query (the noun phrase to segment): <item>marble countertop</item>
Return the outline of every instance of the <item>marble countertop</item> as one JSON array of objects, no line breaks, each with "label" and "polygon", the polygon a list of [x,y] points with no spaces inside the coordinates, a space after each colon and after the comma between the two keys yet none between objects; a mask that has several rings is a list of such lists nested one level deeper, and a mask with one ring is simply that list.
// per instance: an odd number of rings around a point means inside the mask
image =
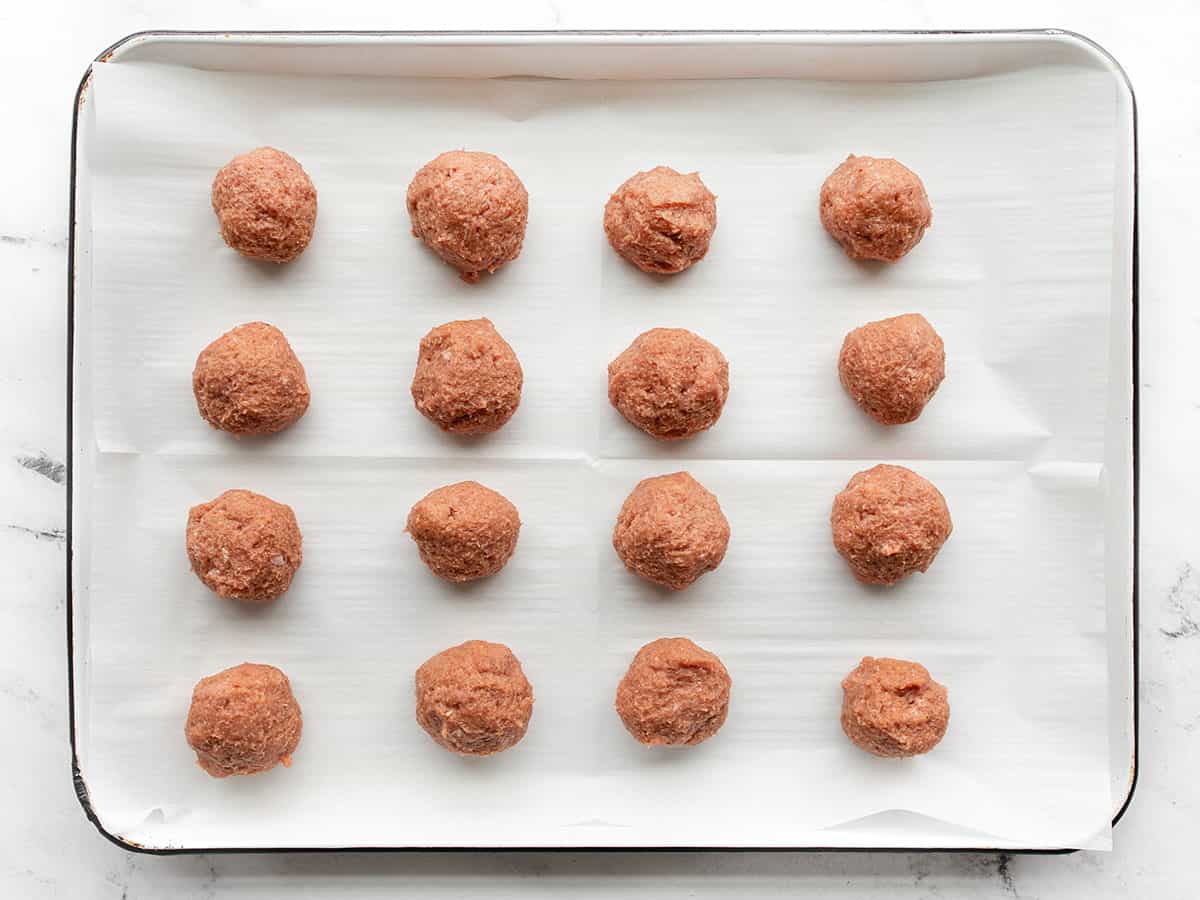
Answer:
[{"label": "marble countertop", "polygon": [[[434,897],[607,896],[619,890],[627,897],[763,897],[806,892],[833,897],[1194,897],[1199,881],[1191,857],[1200,834],[1200,690],[1200,555],[1192,510],[1200,498],[1195,459],[1200,431],[1200,322],[1193,283],[1183,276],[1200,234],[1200,70],[1194,61],[1200,9],[1187,0],[1118,6],[1089,0],[1012,0],[986,13],[952,0],[868,0],[815,10],[799,4],[744,0],[705,12],[693,4],[513,0],[405,9],[402,4],[348,0],[209,0],[204,5],[132,0],[93,0],[88,4],[48,1],[0,6],[7,44],[0,66],[9,136],[1,146],[5,192],[0,208],[0,264],[10,325],[0,330],[0,556],[0,763],[11,781],[0,822],[0,896],[26,898],[393,897],[404,893]],[[982,854],[605,853],[244,855],[155,858],[130,854],[105,841],[85,819],[73,795],[69,772],[64,612],[65,299],[70,101],[81,73],[98,50],[131,31],[156,28],[548,28],[689,27],[897,28],[1063,27],[1083,33],[1106,47],[1127,69],[1138,97],[1140,156],[1142,415],[1141,728],[1140,781],[1132,807],[1115,831],[1113,852],[1049,856]]]}]

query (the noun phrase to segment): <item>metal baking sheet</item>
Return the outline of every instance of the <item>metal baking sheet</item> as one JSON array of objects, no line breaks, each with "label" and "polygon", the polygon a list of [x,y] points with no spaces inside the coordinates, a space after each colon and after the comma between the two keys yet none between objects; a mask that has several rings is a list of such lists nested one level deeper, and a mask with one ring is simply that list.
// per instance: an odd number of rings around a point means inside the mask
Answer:
[{"label": "metal baking sheet", "polygon": [[[77,105],[73,195],[69,625],[76,783],[88,814],[112,838],[149,851],[371,847],[976,847],[1043,850],[1109,846],[1109,819],[1129,795],[1134,767],[1134,139],[1132,94],[1114,62],[1083,39],[1065,34],[149,34],[126,39],[90,70]],[[510,161],[531,190],[531,228],[521,260],[478,286],[464,286],[407,236],[402,189],[421,162],[454,145],[491,149]],[[883,596],[853,584],[827,542],[828,503],[850,474],[879,460],[912,464],[947,493],[957,530],[933,571]],[[512,752],[480,764],[444,755],[411,722],[410,673],[430,653],[471,636],[506,640],[522,658],[539,697],[528,739]],[[306,564],[288,597],[258,616],[214,600],[186,569],[181,527],[188,506],[235,485],[261,490],[295,506],[306,536]],[[621,422],[604,401],[603,365],[645,327],[685,325],[717,342],[731,359],[733,394],[719,428],[685,446],[655,446]],[[223,329],[259,317],[281,325],[309,370],[314,409],[297,428],[267,443],[228,442],[198,421],[187,386],[196,351]],[[217,784],[195,768],[180,729],[195,680],[247,658],[287,670],[307,715],[294,768]],[[606,542],[616,507],[638,477],[687,467],[719,495],[735,532],[727,563],[683,596],[667,599],[625,575]],[[434,323],[488,314],[519,352],[528,376],[522,412],[492,441],[447,441],[406,405],[415,340]],[[730,721],[719,738],[686,754],[645,752],[628,740],[610,707],[614,685],[637,645],[679,632],[720,653],[735,679]],[[233,153],[265,142],[284,146],[307,165],[322,199],[316,239],[299,263],[265,272],[221,246],[206,203],[211,173]],[[720,225],[709,258],[679,279],[647,280],[612,256],[598,227],[601,204],[626,174],[661,162],[699,171],[719,196]],[[819,181],[848,151],[900,157],[924,175],[935,207],[935,229],[901,267],[853,266],[815,223]],[[871,427],[842,395],[832,366],[842,334],[864,320],[922,310],[947,339],[950,377],[918,426],[887,432]],[[953,727],[935,754],[897,766],[858,755],[837,729],[838,679],[863,654],[919,657],[952,690]],[[498,578],[454,591],[428,577],[401,532],[406,508],[432,486],[472,476],[509,494],[527,522],[517,557]]]}]

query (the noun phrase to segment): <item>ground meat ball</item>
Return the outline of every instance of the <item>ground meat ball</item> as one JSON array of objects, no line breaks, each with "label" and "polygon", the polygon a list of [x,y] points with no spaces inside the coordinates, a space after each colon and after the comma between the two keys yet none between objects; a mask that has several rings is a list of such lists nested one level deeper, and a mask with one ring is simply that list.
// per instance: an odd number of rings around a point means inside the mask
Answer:
[{"label": "ground meat ball", "polygon": [[219,221],[222,236],[228,246],[245,256],[277,263],[289,262],[299,256],[308,245],[313,234],[317,212],[317,194],[312,182],[300,164],[288,154],[270,147],[262,147],[248,153],[236,156],[217,173],[212,186],[211,203]]},{"label": "ground meat ball", "polygon": [[200,415],[213,427],[237,436],[269,434],[283,430],[301,418],[309,408],[310,396],[305,371],[282,332],[267,323],[253,322],[238,326],[209,344],[199,355],[193,373],[193,389]]},{"label": "ground meat ball", "polygon": [[279,764],[290,766],[301,737],[302,715],[286,675],[274,666],[244,663],[202,679],[195,687],[185,727],[185,738],[196,753],[199,766],[212,777],[255,774],[267,771]]},{"label": "ground meat ball", "polygon": [[519,256],[521,251],[528,217],[528,195],[522,182],[503,160],[486,152],[450,151],[440,155],[420,169],[408,187],[407,202],[414,235],[442,259],[459,270],[464,281],[475,283],[484,271],[491,273]]},{"label": "ground meat ball", "polygon": [[292,509],[267,497],[245,490],[229,490],[210,502],[197,505],[189,511],[186,533],[187,554],[193,570],[205,585],[222,597],[258,603],[268,603],[287,591],[302,561],[302,536]]},{"label": "ground meat ball", "polygon": [[898,659],[864,657],[858,666],[842,680],[844,695],[841,720],[843,731],[855,745],[879,757],[908,757],[926,753],[939,743],[947,729],[950,713],[946,688],[932,679],[925,667],[917,663]]},{"label": "ground meat ball", "polygon": [[716,346],[685,329],[655,328],[643,333],[608,366],[608,392],[610,402],[629,422],[653,437],[665,440],[688,438],[711,427],[720,417],[729,392],[729,364]]},{"label": "ground meat ball", "polygon": [[611,246],[622,257],[645,272],[671,274],[683,271],[704,257],[716,226],[716,198],[703,183],[697,173],[682,174],[669,167],[660,166],[647,171],[639,172],[622,184],[606,203],[604,218],[604,228]]},{"label": "ground meat ball", "polygon": [[613,545],[618,555],[630,571],[645,579],[673,590],[682,590],[696,581],[700,576],[717,568],[724,558],[730,537],[730,527],[715,496],[685,471],[642,480],[626,499],[619,513],[613,535]]},{"label": "ground meat ball", "polygon": [[878,465],[854,475],[834,501],[831,520],[834,545],[859,580],[868,584],[891,585],[917,571],[926,572],[952,530],[952,521],[944,497],[929,481],[903,466]]},{"label": "ground meat ball", "polygon": [[896,160],[888,158],[858,157],[851,155],[825,181],[820,192],[820,218],[826,230],[840,244],[851,259],[866,259],[893,262],[899,260],[919,243],[932,220],[931,208],[923,185],[919,177]]},{"label": "ground meat ball", "polygon": [[515,550],[521,524],[516,507],[501,494],[473,481],[465,481],[436,489],[415,504],[408,515],[407,530],[417,545],[421,558],[435,575],[453,582],[467,582],[497,573],[505,566]]},{"label": "ground meat ball", "polygon": [[496,330],[489,319],[452,321],[434,328],[422,338],[411,391],[417,410],[445,431],[461,434],[482,434],[497,431],[514,415],[520,402],[523,379],[522,368],[512,348]]},{"label": "ground meat ball", "polygon": [[534,698],[532,688],[512,650],[502,644],[473,640],[443,651],[419,666],[415,677],[417,722],[440,746],[463,756],[486,756],[511,748],[524,737],[532,714]]},{"label": "ground meat ball", "polygon": [[685,637],[656,639],[640,649],[617,688],[616,709],[628,731],[642,744],[653,746],[665,745],[678,746],[699,744],[716,734],[726,720],[732,679],[718,657]]},{"label": "ground meat ball", "polygon": [[943,341],[925,318],[918,314],[907,314],[867,324],[850,332],[844,340],[838,364],[841,383],[860,408],[883,425],[896,425],[915,421],[945,378],[945,357]]}]

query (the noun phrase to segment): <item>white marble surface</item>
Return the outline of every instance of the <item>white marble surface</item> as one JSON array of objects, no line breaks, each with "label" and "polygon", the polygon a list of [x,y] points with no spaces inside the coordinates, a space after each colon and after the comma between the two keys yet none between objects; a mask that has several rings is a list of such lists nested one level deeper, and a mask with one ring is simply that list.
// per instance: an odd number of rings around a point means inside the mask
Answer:
[{"label": "white marble surface", "polygon": [[[951,0],[867,0],[812,9],[796,3],[650,4],[633,0],[458,3],[406,9],[404,3],[312,0],[209,0],[202,4],[122,0],[58,2],[0,4],[6,47],[0,62],[0,95],[7,121],[0,220],[0,278],[5,294],[6,327],[0,328],[0,765],[8,774],[0,820],[0,896],[18,898],[394,897],[625,895],[631,897],[766,897],[806,893],[834,897],[1194,897],[1200,881],[1192,855],[1200,834],[1200,690],[1200,553],[1192,523],[1200,495],[1195,459],[1200,429],[1200,318],[1189,270],[1200,229],[1200,78],[1195,59],[1200,10],[1191,0],[1116,4],[1097,0],[1013,0],[985,11]],[[605,854],[319,855],[152,858],[129,854],[103,840],[81,814],[69,778],[63,590],[65,298],[68,142],[72,93],[89,58],[131,30],[160,28],[685,27],[841,28],[1066,27],[1098,40],[1126,66],[1138,95],[1141,154],[1141,320],[1143,420],[1142,711],[1141,781],[1132,808],[1115,832],[1113,853],[1050,857],[962,854]]]}]

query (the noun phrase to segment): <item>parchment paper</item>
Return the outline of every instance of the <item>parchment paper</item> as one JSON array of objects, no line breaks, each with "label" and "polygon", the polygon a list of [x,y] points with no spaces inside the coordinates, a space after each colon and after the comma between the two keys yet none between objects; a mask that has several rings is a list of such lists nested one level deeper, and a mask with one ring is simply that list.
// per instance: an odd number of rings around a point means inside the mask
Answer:
[{"label": "parchment paper", "polygon": [[[964,844],[1108,847],[1110,816],[1102,468],[1107,389],[1115,105],[1108,74],[1061,65],[955,82],[875,86],[768,80],[647,82],[315,78],[222,73],[126,62],[95,67],[94,263],[91,389],[98,449],[91,544],[86,779],[105,825],[132,839],[158,845],[827,845],[906,842],[904,828],[925,828]],[[418,166],[449,147],[491,149],[514,166],[531,193],[530,227],[520,260],[471,287],[410,237],[403,192]],[[831,499],[854,472],[881,461],[903,462],[930,478],[947,496],[956,530],[931,570],[887,592],[856,585],[829,542]],[[412,720],[411,672],[432,653],[474,636],[508,643],[520,657],[537,693],[532,728],[518,748],[489,760],[459,760],[434,745]],[[604,366],[644,328],[683,325],[719,344],[731,363],[731,397],[718,427],[691,442],[660,446],[626,424],[606,403]],[[291,678],[306,720],[294,767],[254,778],[213,781],[197,768],[181,732],[192,686],[201,677],[247,659],[281,666]],[[305,562],[290,592],[270,609],[251,611],[212,596],[189,570],[182,540],[187,508],[231,487],[253,488],[294,506],[305,536]],[[627,575],[608,543],[617,508],[637,479],[685,467],[717,494],[734,530],[725,564],[682,595],[667,595]],[[517,351],[527,375],[521,410],[503,431],[482,441],[447,438],[413,410],[408,391],[418,338],[434,324],[488,315]],[[189,390],[199,349],[233,325],[258,318],[281,327],[309,372],[313,407],[296,427],[270,440],[235,441],[202,423]],[[721,656],[735,679],[730,716],[718,738],[684,752],[642,749],[611,710],[616,684],[636,649],[654,637],[685,634]],[[212,174],[234,154],[267,143],[290,151],[319,188],[319,221],[309,251],[286,268],[247,262],[222,245],[208,200]],[[600,226],[603,201],[632,172],[659,164],[699,172],[718,196],[719,226],[707,259],[669,281],[644,276],[611,253]],[[897,156],[925,178],[935,225],[912,256],[896,267],[852,264],[822,231],[815,210],[820,182],[849,152]],[[948,378],[918,424],[885,431],[859,413],[837,383],[836,358],[844,334],[863,321],[920,310],[946,339]],[[949,688],[953,719],[943,744],[918,760],[877,760],[850,746],[839,728],[840,679],[865,654],[919,659]],[[525,521],[516,557],[497,578],[460,588],[433,579],[402,529],[409,506],[431,488],[470,477],[506,493]]]}]

